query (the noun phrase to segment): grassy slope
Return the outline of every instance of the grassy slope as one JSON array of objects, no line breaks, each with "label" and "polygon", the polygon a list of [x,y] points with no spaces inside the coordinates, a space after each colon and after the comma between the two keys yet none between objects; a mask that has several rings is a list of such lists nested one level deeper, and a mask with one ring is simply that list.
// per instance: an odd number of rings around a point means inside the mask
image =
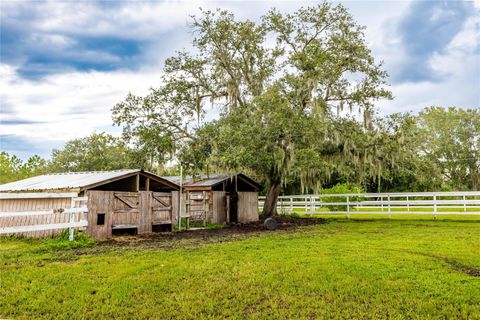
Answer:
[{"label": "grassy slope", "polygon": [[177,318],[312,318],[317,317],[340,318],[449,318],[480,319],[480,277],[466,274],[480,269],[480,226],[479,222],[426,221],[331,221],[327,224],[300,228],[293,232],[280,231],[233,241],[196,246],[179,241],[177,249],[168,251],[150,246],[107,247],[95,245],[76,249],[60,241],[17,240],[7,239],[0,240],[0,317],[25,318]]}]

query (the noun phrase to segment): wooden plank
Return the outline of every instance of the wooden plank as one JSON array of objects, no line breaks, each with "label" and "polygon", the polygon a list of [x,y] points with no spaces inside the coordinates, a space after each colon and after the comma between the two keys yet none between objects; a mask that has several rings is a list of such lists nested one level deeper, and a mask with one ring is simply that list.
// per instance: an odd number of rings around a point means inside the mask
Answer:
[{"label": "wooden plank", "polygon": [[213,200],[212,204],[213,206],[212,210],[213,214],[213,218],[211,222],[214,223],[221,224],[226,222],[227,221],[226,200],[226,192],[222,191],[213,191]]},{"label": "wooden plank", "polygon": [[171,218],[172,224],[176,225],[174,226],[178,225],[179,203],[179,191],[174,191],[172,192],[171,193],[171,204],[172,202]]},{"label": "wooden plank", "polygon": [[113,224],[112,229],[117,229],[115,230],[122,229],[126,229],[137,228],[137,233],[138,231],[138,227],[140,226],[133,224],[117,224],[119,225],[114,225]]},{"label": "wooden plank", "polygon": [[152,194],[154,200],[158,201],[159,203],[165,207],[168,207],[169,205],[170,204],[166,202],[159,197],[154,194]]},{"label": "wooden plank", "polygon": [[[132,196],[124,196],[120,194],[116,193],[114,195],[115,199],[117,199],[121,201],[121,202],[125,204],[130,208],[137,208],[138,204],[138,195]],[[128,199],[129,197],[131,198],[135,198],[134,202],[132,202],[132,199]]]},{"label": "wooden plank", "polygon": [[139,213],[138,230],[137,228],[138,234],[152,233],[152,194],[154,193],[147,191],[139,191],[139,209],[140,215]]},{"label": "wooden plank", "polygon": [[140,209],[138,208],[133,208],[131,209],[114,209],[113,212],[114,214],[118,213],[122,214],[120,213],[139,213],[140,211]]}]

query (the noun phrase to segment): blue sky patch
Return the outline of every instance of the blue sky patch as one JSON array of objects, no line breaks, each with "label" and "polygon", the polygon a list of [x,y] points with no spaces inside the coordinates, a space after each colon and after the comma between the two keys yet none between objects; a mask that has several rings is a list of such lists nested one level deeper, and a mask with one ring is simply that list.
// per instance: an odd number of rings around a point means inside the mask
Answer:
[{"label": "blue sky patch", "polygon": [[407,13],[400,21],[398,25],[398,32],[401,38],[404,49],[408,57],[404,65],[399,68],[394,74],[393,81],[400,82],[437,81],[441,80],[441,75],[435,73],[430,66],[429,60],[434,53],[441,53],[445,48],[462,29],[467,18],[474,14],[473,2],[447,1],[419,1],[412,2]]}]

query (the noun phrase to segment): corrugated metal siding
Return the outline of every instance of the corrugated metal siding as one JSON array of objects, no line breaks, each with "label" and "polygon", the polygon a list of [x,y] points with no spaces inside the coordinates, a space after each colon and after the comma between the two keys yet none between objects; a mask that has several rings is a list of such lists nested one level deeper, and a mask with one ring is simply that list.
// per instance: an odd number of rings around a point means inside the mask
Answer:
[{"label": "corrugated metal siding", "polygon": [[117,171],[83,172],[71,173],[51,174],[38,176],[6,184],[0,185],[0,191],[30,191],[53,190],[75,189],[126,175],[133,173],[140,172],[140,170],[119,170]]}]

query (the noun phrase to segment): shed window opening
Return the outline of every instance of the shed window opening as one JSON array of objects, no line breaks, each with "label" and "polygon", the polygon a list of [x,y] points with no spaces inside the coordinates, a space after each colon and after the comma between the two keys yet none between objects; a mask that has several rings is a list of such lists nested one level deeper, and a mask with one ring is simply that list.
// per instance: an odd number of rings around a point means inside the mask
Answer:
[{"label": "shed window opening", "polygon": [[104,225],[105,223],[105,213],[98,213],[97,216],[97,225]]}]

